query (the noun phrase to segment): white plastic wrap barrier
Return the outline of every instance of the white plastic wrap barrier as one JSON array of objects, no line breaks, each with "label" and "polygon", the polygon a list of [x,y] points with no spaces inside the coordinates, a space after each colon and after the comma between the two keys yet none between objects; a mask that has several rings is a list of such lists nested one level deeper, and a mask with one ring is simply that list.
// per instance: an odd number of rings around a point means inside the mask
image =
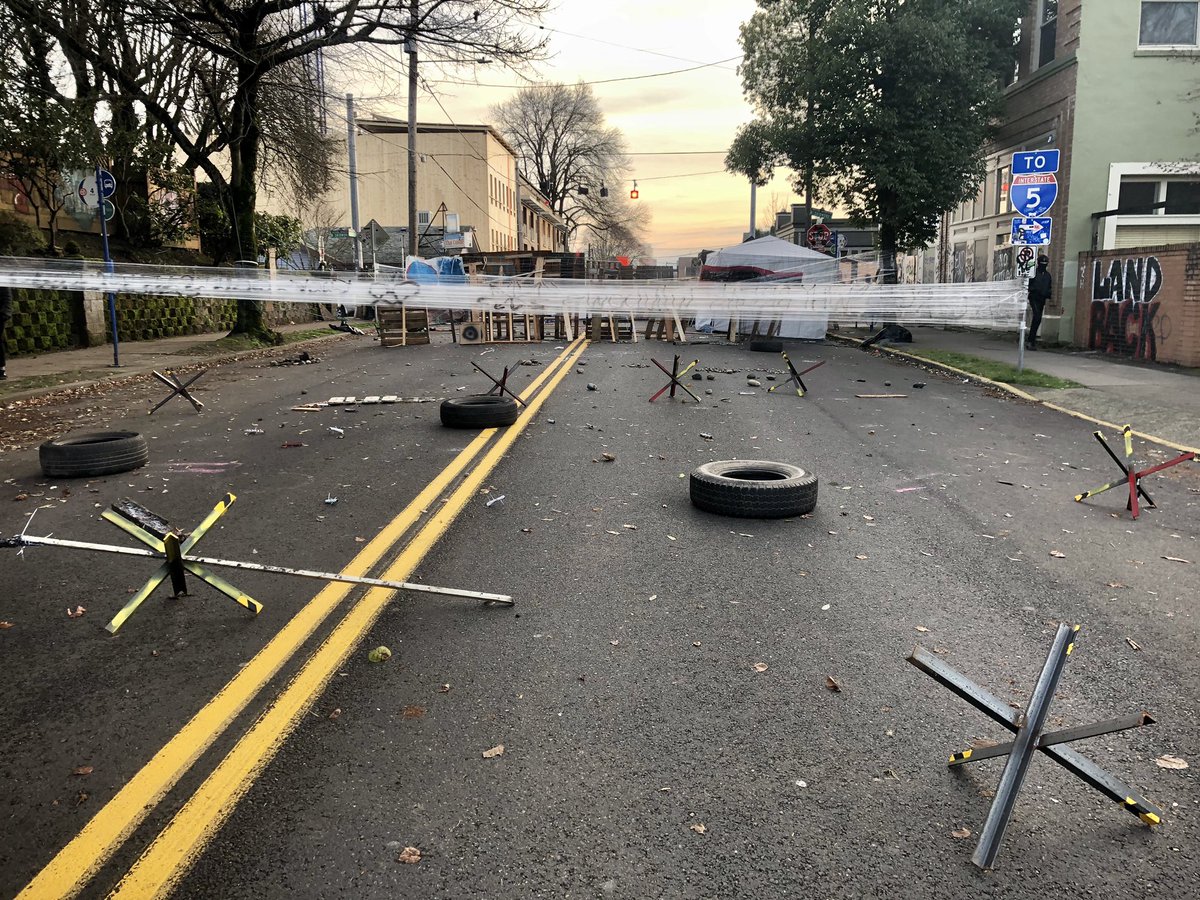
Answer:
[{"label": "white plastic wrap barrier", "polygon": [[103,292],[305,303],[341,304],[347,306],[404,305],[438,309],[467,309],[532,314],[565,313],[650,316],[677,315],[683,318],[785,319],[799,321],[894,321],[909,325],[942,324],[1002,328],[1015,328],[1026,303],[1023,280],[961,284],[801,284],[785,282],[749,283],[594,281],[563,279],[489,279],[480,283],[420,284],[392,275],[356,279],[333,275],[194,267],[165,267],[119,264],[107,273],[102,263],[0,257],[0,284],[34,290]]}]

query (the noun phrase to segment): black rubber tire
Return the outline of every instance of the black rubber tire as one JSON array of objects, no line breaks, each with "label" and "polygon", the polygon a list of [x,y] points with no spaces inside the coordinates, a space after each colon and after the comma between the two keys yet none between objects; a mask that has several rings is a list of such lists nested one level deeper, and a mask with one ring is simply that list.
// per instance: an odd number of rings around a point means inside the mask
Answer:
[{"label": "black rubber tire", "polygon": [[750,341],[749,349],[754,352],[766,352],[779,353],[783,351],[783,346],[782,341],[771,339],[756,339]]},{"label": "black rubber tire", "polygon": [[478,324],[474,322],[468,322],[462,325],[460,333],[462,343],[477,343],[481,341],[482,335]]},{"label": "black rubber tire", "polygon": [[45,441],[39,448],[39,458],[43,474],[48,477],[92,477],[120,473],[147,465],[149,458],[147,442],[138,432],[114,431],[84,434]]},{"label": "black rubber tire", "polygon": [[815,474],[789,464],[758,460],[735,460],[706,462],[691,473],[690,494],[693,505],[700,509],[720,515],[748,518],[784,518],[810,513],[816,506],[819,480]]},{"label": "black rubber tire", "polygon": [[443,401],[440,408],[441,421],[444,426],[456,428],[485,428],[511,425],[516,421],[519,412],[517,402],[508,396],[486,395],[473,395],[464,397],[450,398]]}]

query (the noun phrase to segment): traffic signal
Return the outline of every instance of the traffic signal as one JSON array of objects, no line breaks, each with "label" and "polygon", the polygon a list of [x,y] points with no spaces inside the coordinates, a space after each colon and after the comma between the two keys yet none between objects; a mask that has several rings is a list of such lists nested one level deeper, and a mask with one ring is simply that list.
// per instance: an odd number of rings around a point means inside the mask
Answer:
[{"label": "traffic signal", "polygon": [[633,183],[633,188],[630,192],[630,199],[634,200],[638,199],[639,195],[637,188],[637,184],[636,179]]}]

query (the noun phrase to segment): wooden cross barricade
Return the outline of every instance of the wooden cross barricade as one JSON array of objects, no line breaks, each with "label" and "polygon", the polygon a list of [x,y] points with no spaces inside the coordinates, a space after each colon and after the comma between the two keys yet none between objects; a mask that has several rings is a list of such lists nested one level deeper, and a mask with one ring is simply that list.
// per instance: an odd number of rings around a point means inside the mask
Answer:
[{"label": "wooden cross barricade", "polygon": [[907,660],[937,682],[1017,735],[1012,742],[981,749],[967,749],[950,755],[948,765],[952,767],[1004,755],[1008,758],[972,860],[979,868],[992,869],[1019,791],[1034,755],[1040,751],[1151,827],[1162,823],[1162,811],[1127,785],[1087,758],[1063,745],[1070,742],[1155,723],[1146,712],[1080,727],[1051,732],[1043,731],[1061,674],[1074,647],[1079,627],[1060,623],[1049,654],[1024,712],[1019,711],[918,645]]},{"label": "wooden cross barricade", "polygon": [[1157,508],[1156,504],[1141,484],[1141,478],[1196,458],[1196,454],[1190,451],[1184,453],[1172,460],[1138,471],[1134,467],[1131,426],[1127,424],[1122,429],[1126,461],[1128,465],[1118,457],[1099,430],[1095,431],[1093,435],[1122,472],[1123,477],[1097,489],[1082,492],[1073,499],[1078,502],[1117,487],[1128,486],[1128,496],[1126,509],[1132,512],[1132,519],[1137,519],[1140,513],[1138,499],[1140,495],[1148,507]]},{"label": "wooden cross barricade", "polygon": [[675,354],[671,370],[669,370],[652,357],[651,362],[670,378],[669,383],[649,398],[649,402],[655,402],[661,395],[669,390],[671,400],[676,396],[676,388],[680,388],[699,404],[700,399],[687,388],[680,379],[698,364],[698,359],[692,361],[682,371],[679,369],[680,357]]}]

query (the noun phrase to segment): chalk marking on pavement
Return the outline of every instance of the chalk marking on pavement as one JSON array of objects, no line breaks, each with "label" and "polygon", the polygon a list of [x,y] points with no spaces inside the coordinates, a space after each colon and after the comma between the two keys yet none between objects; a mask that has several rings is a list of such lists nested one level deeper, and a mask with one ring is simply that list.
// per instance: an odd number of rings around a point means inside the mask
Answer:
[{"label": "chalk marking on pavement", "polygon": [[[1060,405],[1028,393],[1008,383],[993,380],[947,364],[928,359],[896,349],[876,345],[874,349],[953,373],[1007,392],[1019,398],[1074,417],[1120,432],[1125,427]],[[1132,434],[1143,440],[1173,449],[1182,453],[1193,452],[1200,455],[1200,449],[1188,446],[1148,433],[1133,430]],[[862,344],[861,340],[846,336],[834,336],[836,340]]]},{"label": "chalk marking on pavement", "polygon": [[[41,900],[48,897],[69,898],[79,893],[176,783],[312,635],[321,624],[355,587],[346,583],[332,583],[321,590],[279,630],[277,634],[145,764],[17,896],[17,900]],[[365,576],[441,496],[487,445],[498,429],[485,429],[342,569],[342,574]],[[533,395],[562,361],[578,348],[581,339],[570,345],[527,387],[525,395]]]},{"label": "chalk marking on pavement", "polygon": [[[390,589],[372,588],[346,615],[289,684],[197,789],[117,885],[109,899],[163,897],[176,886],[317,698],[396,594]],[[587,346],[586,340],[522,413],[517,422],[507,428],[444,504],[404,549],[383,576],[390,580],[406,580],[441,538],[523,432]]]}]

